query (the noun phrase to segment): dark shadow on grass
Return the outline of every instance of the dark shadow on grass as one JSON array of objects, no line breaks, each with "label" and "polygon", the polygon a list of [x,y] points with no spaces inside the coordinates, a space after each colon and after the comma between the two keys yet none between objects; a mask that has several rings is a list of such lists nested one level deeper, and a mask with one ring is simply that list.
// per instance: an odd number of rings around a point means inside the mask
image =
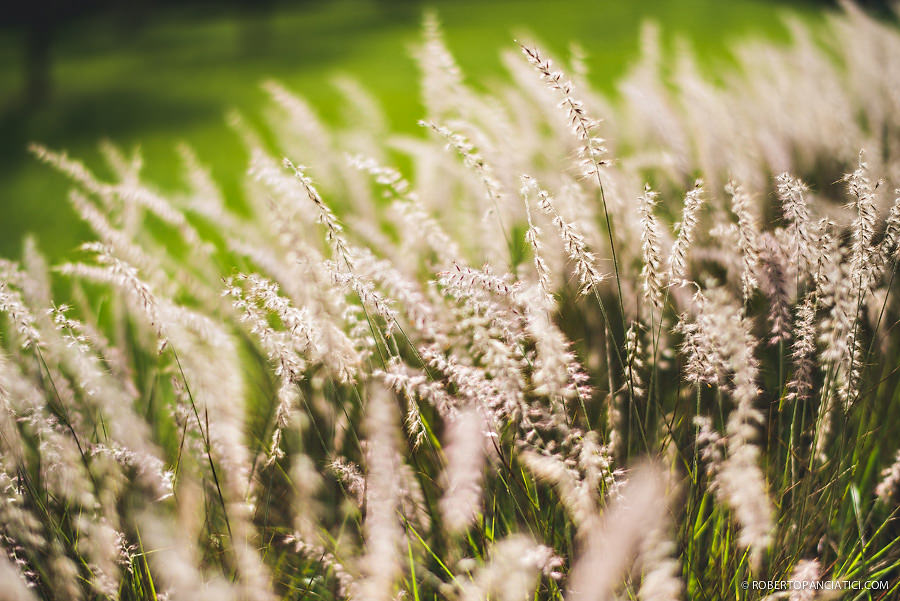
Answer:
[{"label": "dark shadow on grass", "polygon": [[0,129],[4,134],[0,142],[0,173],[17,169],[27,157],[27,144],[34,141],[50,146],[73,145],[97,141],[103,138],[133,138],[143,131],[177,131],[186,124],[222,119],[222,107],[219,103],[167,98],[164,94],[154,95],[122,90],[104,90],[94,94],[58,100],[33,110],[18,103],[8,106],[0,116]]}]

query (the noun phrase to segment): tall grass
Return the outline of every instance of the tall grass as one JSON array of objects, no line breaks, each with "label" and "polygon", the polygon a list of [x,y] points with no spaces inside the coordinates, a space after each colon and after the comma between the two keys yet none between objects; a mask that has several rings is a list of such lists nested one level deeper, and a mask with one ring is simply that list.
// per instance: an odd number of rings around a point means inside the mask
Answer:
[{"label": "tall grass", "polygon": [[[528,42],[504,56],[510,80],[480,91],[468,83],[444,44],[436,19],[427,16],[419,52],[426,108],[423,136],[390,135],[365,92],[350,86],[365,123],[347,132],[326,128],[302,99],[273,81],[270,132],[256,131],[237,113],[229,121],[251,152],[245,207],[227,201],[191,149],[182,146],[186,183],[182,194],[165,196],[141,178],[141,156],[104,145],[113,179],[103,180],[67,154],[34,145],[34,155],[73,179],[72,204],[96,235],[73,262],[50,268],[30,241],[20,263],[0,262],[0,309],[7,317],[0,366],[1,597],[13,599],[503,599],[816,599],[819,591],[762,591],[749,583],[773,580],[878,582],[846,592],[848,598],[884,599],[896,595],[900,545],[896,516],[900,483],[895,275],[900,237],[900,138],[900,32],[848,5],[816,31],[794,23],[790,46],[752,43],[737,50],[740,67],[708,80],[685,48],[663,59],[648,28],[645,56],[610,101],[589,88],[581,57],[560,68]],[[53,290],[64,290],[67,304],[55,304]]]}]

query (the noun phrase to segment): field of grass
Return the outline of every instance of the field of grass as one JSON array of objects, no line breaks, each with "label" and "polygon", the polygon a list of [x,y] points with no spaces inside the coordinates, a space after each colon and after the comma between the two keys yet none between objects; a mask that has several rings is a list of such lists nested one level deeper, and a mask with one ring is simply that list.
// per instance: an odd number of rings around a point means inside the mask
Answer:
[{"label": "field of grass", "polygon": [[[338,3],[274,9],[270,15],[160,13],[143,29],[111,21],[83,21],[57,42],[53,96],[41,107],[16,108],[16,60],[0,64],[5,110],[0,177],[0,601],[825,601],[835,590],[852,601],[888,601],[900,592],[900,284],[900,27],[848,4],[833,10],[807,8],[782,27],[774,2],[642,2],[640,15],[623,3],[435,2],[443,26],[417,3]],[[358,92],[349,113],[334,77],[355,77],[385,106],[385,118]],[[12,34],[0,37],[4,55],[16,56]],[[574,41],[588,52],[586,63],[567,50]]]},{"label": "field of grass", "polygon": [[413,131],[422,115],[416,67],[408,52],[417,40],[424,6],[435,7],[443,23],[449,45],[467,76],[482,83],[504,76],[498,52],[513,47],[514,36],[531,32],[552,52],[565,56],[570,41],[579,43],[588,54],[592,80],[602,91],[613,92],[613,83],[637,54],[639,28],[645,19],[662,23],[666,37],[686,36],[709,65],[727,60],[727,43],[751,34],[782,40],[786,35],[779,18],[786,10],[812,15],[809,5],[752,0],[649,0],[637,7],[625,2],[575,0],[558,6],[536,1],[383,2],[354,0],[303,4],[258,14],[168,12],[152,15],[147,25],[131,29],[110,18],[75,23],[61,34],[53,51],[53,93],[44,106],[25,110],[16,104],[21,79],[18,37],[12,32],[0,32],[0,207],[0,256],[19,256],[23,234],[36,232],[42,249],[54,260],[67,255],[89,233],[66,202],[67,183],[25,154],[28,141],[62,149],[98,167],[97,141],[104,136],[126,148],[141,146],[149,179],[166,188],[179,186],[175,140],[184,140],[194,147],[232,198],[238,198],[247,157],[236,135],[225,125],[224,114],[233,107],[257,122],[266,98],[258,83],[271,76],[310,100],[330,124],[343,118],[330,82],[337,73],[356,78],[380,100],[394,130]]}]

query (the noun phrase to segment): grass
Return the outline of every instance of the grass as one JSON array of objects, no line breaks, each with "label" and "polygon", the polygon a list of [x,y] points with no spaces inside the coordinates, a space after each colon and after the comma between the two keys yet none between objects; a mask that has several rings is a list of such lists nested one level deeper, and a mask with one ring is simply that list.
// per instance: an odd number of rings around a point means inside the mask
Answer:
[{"label": "grass", "polygon": [[[580,80],[576,91],[527,47],[512,82],[502,80],[494,49],[530,26],[556,55],[578,34],[597,59],[594,76],[607,94],[633,51],[639,19],[614,10],[602,24],[586,9],[555,10],[559,32],[534,7],[447,5],[443,17],[470,87],[458,83],[434,27],[426,24],[430,132],[415,128],[418,83],[405,51],[418,36],[419,7],[391,8],[389,31],[368,31],[376,5],[312,9],[302,19],[285,11],[264,37],[268,46],[244,53],[235,15],[188,27],[188,16],[158,21],[130,43],[169,68],[134,68],[126,53],[107,54],[105,77],[129,91],[94,93],[108,106],[71,117],[86,139],[67,141],[46,107],[47,142],[80,158],[104,132],[124,145],[144,139],[149,171],[141,181],[115,160],[95,178],[53,151],[34,147],[50,190],[52,167],[71,176],[74,206],[100,240],[54,270],[31,248],[20,263],[0,262],[0,576],[14,568],[41,598],[196,599],[538,600],[661,599],[761,599],[750,581],[866,581],[880,585],[846,598],[888,599],[900,589],[898,402],[896,270],[900,259],[899,113],[892,83],[900,78],[900,32],[851,9],[807,34],[822,43],[789,47],[763,46],[715,79],[692,73],[684,56],[665,52],[659,72],[646,69],[608,109]],[[395,160],[392,136],[343,113],[328,82],[338,61],[388,103],[392,131],[421,136],[404,154],[411,181],[385,165]],[[309,131],[306,110],[279,92],[282,113],[266,111],[256,82],[268,76],[306,94],[324,112],[328,131]],[[701,53],[706,64],[728,59],[720,45],[754,25],[730,5],[734,29],[708,11]],[[655,4],[668,37],[697,34],[701,5]],[[182,185],[172,149],[180,137],[216,166],[212,178],[196,167]],[[243,151],[221,119],[230,105],[239,107],[268,143],[247,134]],[[85,26],[98,61],[110,23]],[[231,205],[247,200],[243,214],[222,208],[213,182],[225,185]],[[50,288],[68,281],[72,306],[56,305]],[[67,213],[47,205],[71,236],[79,235]],[[295,55],[316,66],[298,75]],[[49,235],[64,255],[74,243]],[[229,38],[230,60],[213,41]],[[474,13],[502,15],[485,26]],[[101,126],[120,119],[120,136]],[[617,116],[597,127],[598,113]],[[82,90],[101,87],[85,76]]]},{"label": "grass", "polygon": [[[61,35],[54,49],[53,93],[45,105],[26,111],[16,104],[21,79],[18,37],[14,32],[0,32],[0,95],[0,204],[0,256],[18,257],[25,232],[37,233],[41,247],[53,261],[67,255],[89,233],[66,203],[67,182],[26,155],[25,146],[30,140],[66,150],[99,168],[97,140],[104,136],[126,148],[141,145],[148,177],[166,189],[180,186],[174,140],[185,140],[194,147],[232,199],[241,198],[241,181],[247,157],[237,137],[224,123],[224,113],[233,107],[252,118],[258,115],[266,100],[258,82],[267,77],[275,77],[313,102],[327,122],[335,123],[345,118],[334,102],[335,89],[328,83],[337,72],[358,79],[383,105],[393,130],[412,131],[422,114],[418,95],[417,70],[408,50],[419,38],[422,3],[343,1],[279,7],[269,14],[197,14],[169,9],[153,15],[148,25],[133,30],[108,17],[77,22]],[[783,4],[753,0],[658,0],[642,2],[640,11],[627,3],[578,0],[552,9],[544,2],[529,0],[518,2],[433,2],[444,25],[448,43],[466,74],[480,83],[503,75],[497,51],[513,47],[512,39],[521,32],[537,32],[544,47],[562,55],[573,40],[588,51],[592,81],[606,93],[637,53],[638,31],[645,18],[661,22],[668,37],[686,36],[709,64],[728,60],[727,43],[750,34],[782,39],[786,34],[777,17],[787,8]],[[811,16],[810,6],[793,4],[790,9]]]}]

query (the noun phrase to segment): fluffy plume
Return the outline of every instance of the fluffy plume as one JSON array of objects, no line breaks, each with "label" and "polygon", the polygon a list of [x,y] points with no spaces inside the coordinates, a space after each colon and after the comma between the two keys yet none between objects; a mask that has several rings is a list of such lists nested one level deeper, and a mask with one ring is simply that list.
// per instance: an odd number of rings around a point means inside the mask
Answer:
[{"label": "fluffy plume", "polygon": [[590,294],[606,277],[598,271],[594,254],[588,250],[584,236],[573,223],[564,219],[557,210],[551,197],[546,191],[539,188],[537,182],[531,177],[523,176],[523,184],[522,193],[526,200],[534,194],[538,206],[550,217],[564,246],[566,254],[574,265],[574,272],[580,283],[582,294]]},{"label": "fluffy plume", "polygon": [[656,194],[647,184],[643,194],[639,199],[639,211],[641,226],[641,235],[643,266],[641,272],[644,297],[648,300],[660,319],[663,302],[663,282],[661,270],[661,262],[660,227],[653,213],[653,209],[656,204]]},{"label": "fluffy plume", "polygon": [[369,401],[367,470],[365,500],[367,511],[365,523],[366,551],[362,565],[363,576],[358,585],[358,594],[365,598],[387,601],[394,599],[394,584],[400,572],[400,543],[403,536],[396,514],[400,502],[397,483],[400,472],[396,443],[397,424],[395,411],[388,393],[375,387]]},{"label": "fluffy plume", "polygon": [[695,232],[699,218],[698,213],[703,204],[703,180],[697,180],[692,188],[685,196],[681,219],[677,226],[677,235],[668,259],[668,275],[667,279],[670,283],[677,284],[683,283],[687,272],[687,254],[694,241]]},{"label": "fluffy plume", "polygon": [[738,219],[739,245],[743,266],[741,274],[742,296],[746,302],[758,286],[756,273],[759,262],[758,231],[755,218],[751,211],[751,201],[748,194],[742,186],[733,181],[726,186],[726,192],[731,196],[731,207]]},{"label": "fluffy plume", "polygon": [[486,445],[484,420],[476,408],[461,412],[450,422],[445,449],[447,460],[447,467],[444,473],[445,491],[441,501],[442,512],[448,528],[451,532],[457,532],[465,529],[478,514],[481,495],[481,484]]}]

